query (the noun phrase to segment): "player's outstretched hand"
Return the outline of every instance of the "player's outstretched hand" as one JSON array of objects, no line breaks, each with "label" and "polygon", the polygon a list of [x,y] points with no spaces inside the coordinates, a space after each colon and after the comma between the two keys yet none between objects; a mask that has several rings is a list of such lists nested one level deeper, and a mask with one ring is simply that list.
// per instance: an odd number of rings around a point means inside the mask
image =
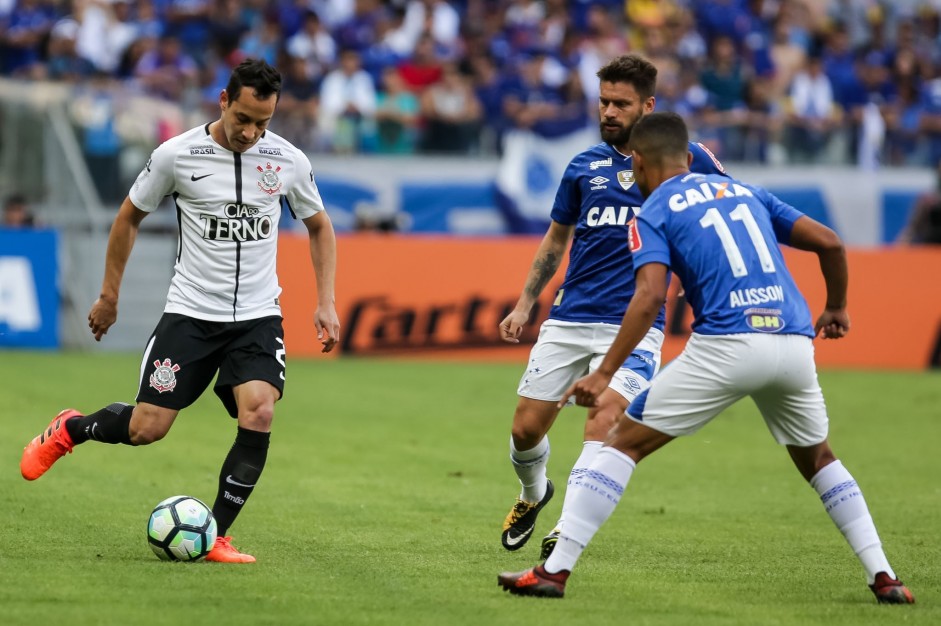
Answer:
[{"label": "player's outstretched hand", "polygon": [[596,371],[579,379],[568,388],[558,404],[559,409],[564,407],[569,398],[574,396],[577,405],[588,407],[593,407],[597,405],[598,398],[608,386],[611,379]]},{"label": "player's outstretched hand", "polygon": [[815,325],[815,331],[817,336],[824,339],[838,339],[843,337],[850,331],[850,322],[849,317],[845,309],[831,309],[827,308],[819,317]]},{"label": "player's outstretched hand", "polygon": [[99,297],[93,304],[88,315],[88,325],[92,332],[96,341],[100,341],[102,336],[106,334],[108,330],[115,322],[117,318],[117,301],[112,299]]},{"label": "player's outstretched hand", "polygon": [[331,306],[328,308],[318,308],[314,316],[314,321],[317,332],[317,338],[323,346],[322,353],[327,353],[331,351],[338,342],[339,338],[340,324],[335,308]]},{"label": "player's outstretched hand", "polygon": [[500,323],[499,328],[500,336],[503,341],[510,343],[518,344],[520,335],[523,327],[529,320],[529,314],[514,310]]}]

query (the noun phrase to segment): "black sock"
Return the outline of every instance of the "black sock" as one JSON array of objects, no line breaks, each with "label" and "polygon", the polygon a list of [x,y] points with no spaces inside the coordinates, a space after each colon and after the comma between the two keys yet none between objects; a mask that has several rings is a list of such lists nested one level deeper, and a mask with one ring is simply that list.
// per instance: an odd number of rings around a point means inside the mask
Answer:
[{"label": "black sock", "polygon": [[224,462],[220,473],[218,493],[212,511],[217,523],[218,536],[224,536],[234,521],[252,492],[264,468],[270,439],[270,433],[250,430],[239,427],[235,441]]},{"label": "black sock", "polygon": [[103,443],[132,445],[129,432],[129,425],[134,406],[119,402],[111,404],[95,413],[67,420],[65,425],[70,436],[76,445],[91,439]]}]

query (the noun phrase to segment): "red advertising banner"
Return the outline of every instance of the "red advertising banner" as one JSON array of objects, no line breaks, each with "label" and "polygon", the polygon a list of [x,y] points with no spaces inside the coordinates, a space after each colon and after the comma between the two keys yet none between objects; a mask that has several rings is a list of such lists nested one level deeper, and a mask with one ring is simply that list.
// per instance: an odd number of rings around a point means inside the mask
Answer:
[{"label": "red advertising banner", "polygon": [[[337,307],[342,327],[339,349],[334,351],[341,356],[401,356],[524,362],[565,270],[562,266],[533,313],[534,323],[527,328],[517,347],[500,342],[496,327],[516,303],[540,238],[528,237],[500,238],[465,238],[364,234],[341,236],[338,242]],[[899,369],[925,369],[935,358],[941,336],[941,247],[850,250],[850,284],[849,307],[853,329],[842,341],[816,341],[817,361],[820,366]],[[316,298],[307,238],[284,234],[280,240],[278,270],[283,289],[282,298],[288,355],[311,356],[321,354],[312,321]],[[785,249],[787,262],[816,316],[821,311],[826,295],[815,255]],[[668,301],[668,322],[665,361],[681,352],[689,332],[690,314],[673,288]]]}]

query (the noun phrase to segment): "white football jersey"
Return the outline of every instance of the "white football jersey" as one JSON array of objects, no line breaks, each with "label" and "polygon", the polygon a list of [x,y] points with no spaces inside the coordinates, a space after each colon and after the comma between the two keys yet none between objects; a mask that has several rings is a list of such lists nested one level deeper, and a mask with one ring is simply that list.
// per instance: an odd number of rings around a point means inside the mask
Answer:
[{"label": "white football jersey", "polygon": [[277,232],[284,198],[296,219],[305,219],[324,209],[309,159],[288,141],[268,130],[251,149],[243,153],[233,152],[222,147],[211,138],[208,124],[183,133],[157,147],[128,194],[131,202],[142,211],[153,212],[164,196],[172,195],[176,207],[179,236],[178,250],[165,310],[209,321],[242,321],[281,313],[278,298],[281,291],[276,274]]}]

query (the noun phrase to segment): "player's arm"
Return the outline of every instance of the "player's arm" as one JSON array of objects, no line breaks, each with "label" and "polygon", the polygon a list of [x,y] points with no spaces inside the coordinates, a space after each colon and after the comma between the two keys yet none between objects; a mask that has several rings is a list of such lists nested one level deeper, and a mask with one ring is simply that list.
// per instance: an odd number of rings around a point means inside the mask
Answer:
[{"label": "player's arm", "polygon": [[111,227],[106,253],[104,277],[99,297],[94,303],[88,315],[89,326],[97,342],[116,321],[120,287],[125,269],[139,230],[140,223],[147,216],[147,212],[140,210],[126,196]]},{"label": "player's arm", "polygon": [[809,217],[803,215],[794,222],[790,235],[789,244],[793,247],[817,254],[826,286],[827,297],[825,309],[815,324],[815,331],[823,338],[841,338],[850,330],[850,321],[847,313],[848,267],[845,248],[841,239],[834,231]]},{"label": "player's arm", "polygon": [[335,232],[330,219],[325,211],[319,211],[312,216],[302,220],[309,234],[310,253],[316,279],[318,303],[314,318],[317,335],[323,346],[322,352],[331,352],[339,338],[340,325],[335,306],[336,244]]},{"label": "player's arm", "polygon": [[577,404],[584,406],[595,406],[597,399],[608,386],[613,376],[643,339],[655,321],[661,307],[666,300],[668,269],[664,264],[653,262],[640,266],[635,273],[636,290],[630,302],[617,335],[599,367],[593,372],[573,383],[565,393],[558,405],[561,409],[570,397],[574,395]]},{"label": "player's arm", "polygon": [[553,220],[538,248],[527,276],[522,293],[514,309],[501,323],[499,327],[501,339],[510,343],[518,343],[522,328],[528,321],[532,309],[544,289],[559,268],[576,225],[565,225]]}]

